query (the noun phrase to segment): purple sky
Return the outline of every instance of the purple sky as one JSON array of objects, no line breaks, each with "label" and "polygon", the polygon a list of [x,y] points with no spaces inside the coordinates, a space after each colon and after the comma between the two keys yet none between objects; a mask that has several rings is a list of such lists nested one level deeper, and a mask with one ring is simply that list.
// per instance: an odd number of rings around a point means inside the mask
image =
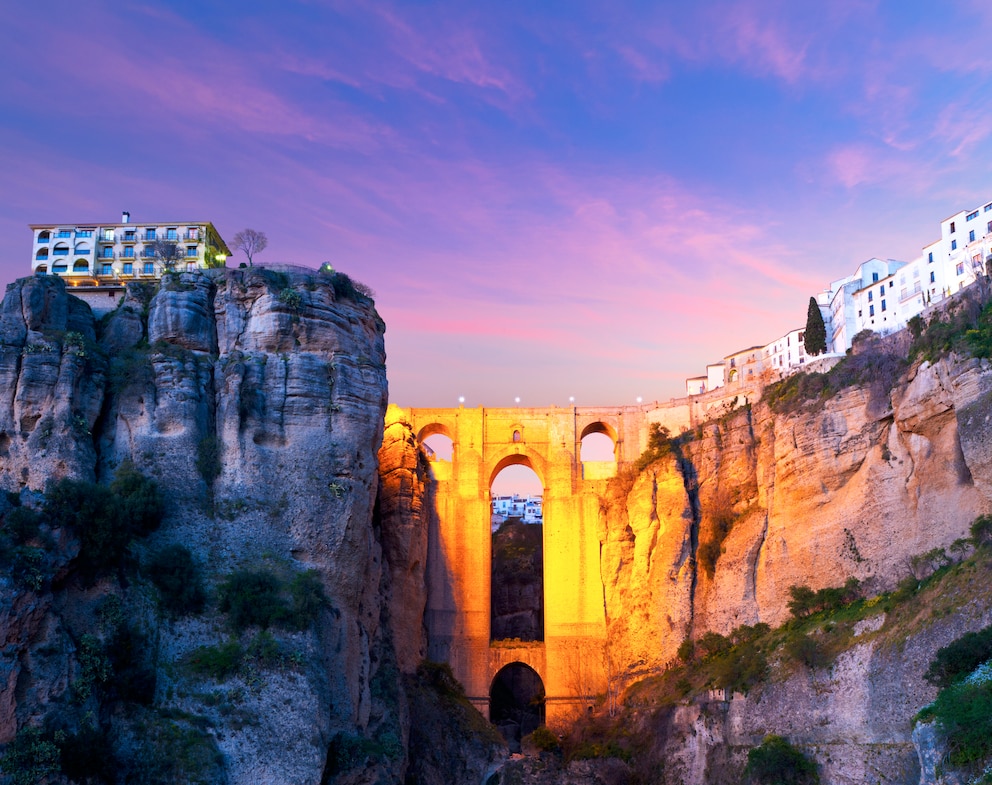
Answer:
[{"label": "purple sky", "polygon": [[909,260],[937,236],[941,218],[992,199],[992,2],[854,2],[552,3],[218,2],[41,2],[7,8],[0,39],[0,283],[29,272],[32,223],[117,221],[125,208],[134,222],[211,219],[227,239],[246,226],[267,232],[270,247],[256,259],[316,266],[325,260],[375,289],[385,323],[391,399],[404,406],[494,405],[590,404],[661,400],[684,393],[684,380],[729,352],[771,340],[804,322],[809,295],[873,255]]}]

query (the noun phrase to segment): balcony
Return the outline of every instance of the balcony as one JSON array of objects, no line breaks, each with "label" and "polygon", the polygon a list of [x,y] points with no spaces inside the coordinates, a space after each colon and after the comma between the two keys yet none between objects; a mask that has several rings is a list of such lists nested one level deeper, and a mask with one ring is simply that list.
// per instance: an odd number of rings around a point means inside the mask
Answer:
[{"label": "balcony", "polygon": [[110,234],[102,233],[100,236],[98,241],[103,244],[111,244],[115,243],[117,238],[113,232],[108,233]]},{"label": "balcony", "polygon": [[126,232],[119,242],[126,244],[132,244],[137,242],[138,238],[134,232]]}]

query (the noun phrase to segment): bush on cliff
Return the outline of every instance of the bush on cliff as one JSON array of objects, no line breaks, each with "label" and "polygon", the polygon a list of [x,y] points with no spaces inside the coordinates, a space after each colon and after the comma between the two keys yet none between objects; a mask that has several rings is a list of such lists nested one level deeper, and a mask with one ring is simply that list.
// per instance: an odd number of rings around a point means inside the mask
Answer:
[{"label": "bush on cliff", "polygon": [[128,461],[120,466],[116,478],[109,488],[93,483],[63,479],[48,489],[43,513],[53,528],[65,527],[73,531],[81,541],[77,564],[85,578],[92,579],[121,565],[129,545],[135,538],[144,537],[158,528],[164,514],[164,501],[156,483],[137,472]]},{"label": "bush on cliff", "polygon": [[322,609],[329,604],[318,573],[312,570],[296,574],[288,584],[271,571],[263,569],[259,570],[242,570],[231,573],[218,589],[219,609],[227,614],[232,627],[239,632],[254,626],[266,629],[271,626],[302,630],[310,626],[317,618]]},{"label": "bush on cliff", "polygon": [[770,735],[765,737],[761,745],[748,751],[748,762],[744,772],[746,785],[818,785],[820,781],[815,762],[781,736]]},{"label": "bush on cliff", "polygon": [[162,607],[168,615],[175,617],[201,613],[205,607],[206,596],[199,568],[189,549],[179,544],[174,544],[165,547],[153,554],[148,564],[148,573],[152,582],[159,590]]},{"label": "bush on cliff", "polygon": [[940,688],[945,688],[966,677],[980,665],[992,659],[992,625],[976,632],[969,632],[937,651],[924,677],[929,683]]}]

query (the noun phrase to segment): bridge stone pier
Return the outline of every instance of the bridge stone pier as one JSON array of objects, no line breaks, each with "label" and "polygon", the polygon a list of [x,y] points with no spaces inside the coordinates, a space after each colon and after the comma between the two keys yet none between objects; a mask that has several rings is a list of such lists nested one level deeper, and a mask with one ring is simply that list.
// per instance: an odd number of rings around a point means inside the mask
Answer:
[{"label": "bridge stone pier", "polygon": [[[544,683],[546,722],[553,726],[586,709],[606,688],[604,663],[605,617],[603,583],[600,572],[600,498],[610,477],[625,463],[635,461],[646,447],[649,428],[646,410],[640,407],[464,408],[402,410],[421,443],[433,434],[445,434],[454,444],[451,461],[431,461],[436,487],[437,518],[429,534],[427,627],[430,659],[448,662],[473,703],[488,718],[491,686],[500,669],[517,662],[532,668]],[[513,463],[531,467],[543,484],[544,588],[544,640],[531,642],[491,640],[491,483],[498,473]],[[581,463],[581,440],[590,433],[603,433],[613,440],[615,462]]]}]

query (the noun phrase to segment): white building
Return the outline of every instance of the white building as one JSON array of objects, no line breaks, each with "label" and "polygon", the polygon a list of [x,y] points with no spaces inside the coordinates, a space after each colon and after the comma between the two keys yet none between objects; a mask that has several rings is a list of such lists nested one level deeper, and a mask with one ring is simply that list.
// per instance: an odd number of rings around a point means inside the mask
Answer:
[{"label": "white building", "polygon": [[202,221],[154,222],[130,223],[130,213],[124,212],[120,223],[99,223],[35,224],[30,226],[33,233],[32,258],[32,272],[38,275],[52,274],[65,278],[69,285],[96,293],[120,291],[128,280],[158,280],[166,270],[164,261],[156,252],[156,241],[163,241],[176,249],[178,259],[171,262],[174,270],[185,271],[223,265],[232,253],[211,222]]},{"label": "white building", "polygon": [[492,514],[504,520],[510,517],[520,518],[524,523],[541,523],[543,519],[543,497],[539,496],[522,497],[516,494],[510,495],[497,495],[492,497]]},{"label": "white building", "polygon": [[[890,285],[894,286],[893,277],[897,271],[906,266],[905,262],[872,258],[860,264],[854,274],[831,282],[829,288],[817,296],[827,331],[827,346],[830,353],[843,354],[850,348],[854,336],[863,329],[883,330],[894,329],[895,293],[888,295],[887,289]],[[882,286],[887,288],[884,296]]]},{"label": "white building", "polygon": [[805,364],[808,359],[805,349],[805,329],[793,329],[780,338],[767,345],[764,349],[764,365],[779,373],[787,373]]}]

